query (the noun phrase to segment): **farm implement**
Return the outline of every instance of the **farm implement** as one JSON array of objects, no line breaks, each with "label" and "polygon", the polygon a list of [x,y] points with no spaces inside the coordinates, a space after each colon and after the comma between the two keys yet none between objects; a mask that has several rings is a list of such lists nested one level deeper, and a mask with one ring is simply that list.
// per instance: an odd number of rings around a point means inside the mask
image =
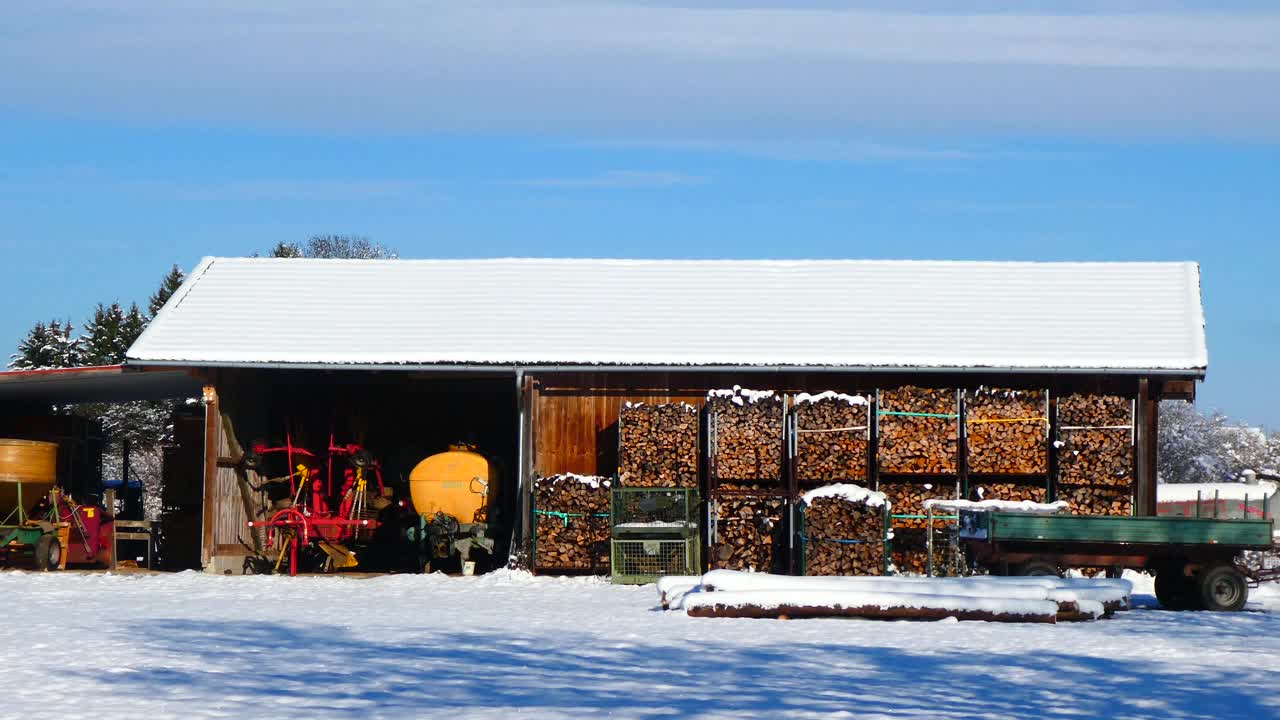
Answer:
[{"label": "farm implement", "polygon": [[[328,471],[321,477],[320,455],[293,443],[290,435],[283,445],[274,446],[258,443],[236,463],[244,469],[262,473],[269,455],[283,455],[289,472],[282,476],[268,479],[251,488],[267,493],[270,503],[268,519],[249,520],[246,524],[250,531],[265,531],[265,546],[244,544],[253,552],[244,560],[245,573],[279,573],[286,567],[289,574],[357,567],[359,559],[351,546],[368,542],[379,525],[378,512],[390,505],[378,461],[365,447],[352,443],[338,445],[331,435],[324,461]],[[342,468],[341,483],[335,492],[335,464]]]}]

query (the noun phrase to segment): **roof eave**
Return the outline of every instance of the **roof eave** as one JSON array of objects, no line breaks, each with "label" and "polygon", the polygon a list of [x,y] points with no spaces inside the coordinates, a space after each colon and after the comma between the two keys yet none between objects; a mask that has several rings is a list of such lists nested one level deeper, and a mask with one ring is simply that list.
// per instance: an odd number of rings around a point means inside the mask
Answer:
[{"label": "roof eave", "polygon": [[125,365],[136,367],[177,367],[321,370],[503,372],[530,371],[553,372],[583,372],[607,370],[618,372],[778,372],[899,373],[904,372],[968,374],[1047,374],[1161,376],[1201,380],[1206,374],[1206,368],[1155,368],[975,366],[787,365],[771,364],[757,365],[692,364],[674,365],[655,364],[571,363],[357,363],[301,362],[214,361],[129,359]]}]

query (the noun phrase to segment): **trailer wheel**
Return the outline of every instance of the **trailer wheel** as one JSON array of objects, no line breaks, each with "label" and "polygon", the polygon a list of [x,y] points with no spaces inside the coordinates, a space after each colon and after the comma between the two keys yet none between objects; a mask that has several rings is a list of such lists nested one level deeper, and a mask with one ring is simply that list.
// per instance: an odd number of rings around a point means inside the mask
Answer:
[{"label": "trailer wheel", "polygon": [[1214,611],[1238,611],[1244,609],[1248,596],[1248,585],[1243,575],[1233,567],[1224,565],[1207,569],[1198,574],[1197,581],[1200,600],[1204,609]]},{"label": "trailer wheel", "polygon": [[1178,610],[1191,609],[1195,604],[1194,592],[1195,588],[1193,580],[1183,575],[1180,567],[1161,567],[1156,570],[1155,579],[1155,590],[1156,596],[1162,608],[1168,610]]},{"label": "trailer wheel", "polygon": [[62,549],[57,537],[51,534],[47,534],[40,537],[35,547],[35,561],[37,569],[44,571],[59,570],[61,566]]},{"label": "trailer wheel", "polygon": [[1024,564],[1018,568],[1017,575],[1024,576],[1049,576],[1060,577],[1061,573],[1056,564],[1047,561],[1039,560],[1032,560]]}]

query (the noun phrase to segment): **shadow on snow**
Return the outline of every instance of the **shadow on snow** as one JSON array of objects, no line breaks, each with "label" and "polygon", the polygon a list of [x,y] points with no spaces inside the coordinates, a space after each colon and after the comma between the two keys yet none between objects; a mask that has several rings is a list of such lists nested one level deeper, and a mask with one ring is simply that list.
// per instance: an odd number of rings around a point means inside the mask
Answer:
[{"label": "shadow on snow", "polygon": [[[1070,718],[1128,717],[1203,718],[1270,716],[1276,709],[1259,704],[1255,695],[1267,692],[1238,668],[1210,668],[1191,676],[1158,660],[1142,665],[1068,652],[987,653],[976,641],[970,651],[945,655],[907,649],[796,642],[771,647],[622,640],[589,635],[408,630],[400,639],[372,641],[333,623],[284,625],[266,622],[157,619],[115,628],[150,661],[134,671],[94,677],[116,688],[189,704],[193,709],[223,704],[288,712],[295,717],[350,713],[407,714],[502,708],[575,712],[587,717],[624,709],[629,716],[772,715],[798,713],[972,718],[1011,717]],[[1063,646],[1069,649],[1073,637],[1064,634]]]}]

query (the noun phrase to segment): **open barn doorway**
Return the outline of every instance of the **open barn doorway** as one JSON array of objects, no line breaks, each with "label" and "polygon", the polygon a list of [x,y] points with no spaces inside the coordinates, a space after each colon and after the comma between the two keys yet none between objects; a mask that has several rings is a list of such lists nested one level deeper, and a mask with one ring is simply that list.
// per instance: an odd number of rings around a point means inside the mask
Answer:
[{"label": "open barn doorway", "polygon": [[[512,528],[516,525],[518,416],[515,380],[507,374],[448,375],[440,373],[237,369],[218,371],[213,378],[219,400],[219,448],[215,483],[205,491],[205,542],[214,571],[253,571],[256,567],[242,558],[270,559],[276,533],[245,524],[266,521],[283,508],[296,505],[311,519],[362,517],[375,521],[376,529],[334,529],[335,536],[357,561],[352,570],[397,572],[430,570],[461,571],[466,552],[424,548],[426,542],[440,543],[443,532],[452,544],[457,531],[432,508],[431,517],[413,504],[412,472],[424,459],[451,451],[480,454],[489,474],[481,484],[462,477],[466,489],[436,491],[469,494],[485,509],[478,517],[449,517],[464,528],[480,517],[493,547],[477,549],[477,571],[506,562]],[[366,490],[352,499],[357,476]],[[256,455],[249,468],[238,462],[249,454]],[[318,554],[315,565],[334,567]],[[312,532],[328,532],[322,522]],[[430,524],[446,522],[445,530]]]}]

